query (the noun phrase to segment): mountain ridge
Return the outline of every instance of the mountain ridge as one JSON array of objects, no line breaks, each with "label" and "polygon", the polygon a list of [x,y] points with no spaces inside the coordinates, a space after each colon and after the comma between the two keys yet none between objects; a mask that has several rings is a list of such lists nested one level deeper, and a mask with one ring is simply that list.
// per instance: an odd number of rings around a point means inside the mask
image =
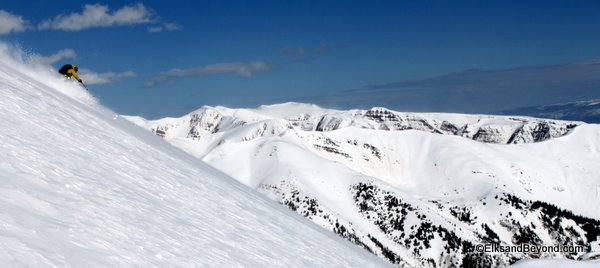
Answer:
[{"label": "mountain ridge", "polygon": [[128,118],[175,145],[322,226],[398,266],[451,267],[470,265],[477,267],[494,267],[511,264],[520,259],[546,257],[579,258],[583,253],[561,253],[536,255],[528,253],[476,254],[474,247],[479,244],[492,242],[504,245],[532,244],[539,245],[560,243],[585,247],[586,251],[599,251],[600,215],[594,207],[599,206],[598,172],[592,168],[600,159],[600,127],[580,122],[538,119],[529,117],[449,114],[421,114],[401,113],[382,108],[344,111],[325,109],[310,104],[288,103],[254,109],[234,109],[206,106],[184,117],[165,120],[146,121],[141,118]]},{"label": "mountain ridge", "polygon": [[545,105],[524,107],[500,112],[502,114],[514,114],[530,116],[553,119],[572,120],[583,121],[589,123],[600,123],[600,99],[591,99],[589,100],[577,101]]}]

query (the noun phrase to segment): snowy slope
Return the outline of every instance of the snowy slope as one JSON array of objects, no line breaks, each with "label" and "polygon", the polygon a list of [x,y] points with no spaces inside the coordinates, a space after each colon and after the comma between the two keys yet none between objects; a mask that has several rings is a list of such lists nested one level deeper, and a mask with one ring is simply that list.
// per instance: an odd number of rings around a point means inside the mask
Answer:
[{"label": "snowy slope", "polygon": [[[323,109],[310,104],[289,103],[249,109],[231,109],[223,107],[204,107],[180,118],[169,118],[152,121],[137,117],[127,117],[132,121],[242,182],[258,190],[318,224],[398,265],[441,267],[468,265],[483,267],[507,265],[524,258],[578,258],[586,252],[600,250],[600,169],[596,168],[600,160],[600,126],[566,121],[545,120],[527,117],[450,114],[422,114],[400,113],[381,108],[345,111]],[[476,254],[473,247],[482,243],[497,243],[510,246],[523,244],[583,246],[583,252],[536,254],[524,253]]]},{"label": "snowy slope", "polygon": [[243,185],[125,120],[99,105],[91,96],[74,84],[54,76],[54,71],[42,66],[25,66],[6,45],[0,44],[0,178],[0,267],[285,267],[381,267],[387,264],[349,243],[323,230]]}]

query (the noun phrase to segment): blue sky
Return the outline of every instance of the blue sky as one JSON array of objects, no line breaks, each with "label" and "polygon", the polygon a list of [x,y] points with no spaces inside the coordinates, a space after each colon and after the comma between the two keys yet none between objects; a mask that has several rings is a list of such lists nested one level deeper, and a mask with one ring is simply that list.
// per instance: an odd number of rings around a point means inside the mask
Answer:
[{"label": "blue sky", "polygon": [[247,107],[287,101],[304,101],[337,108],[365,108],[383,106],[402,111],[491,112],[519,107],[600,97],[600,2],[596,1],[116,1],[28,1],[4,0],[0,6],[0,40],[18,44],[24,49],[58,68],[65,63],[79,64],[84,81],[99,99],[118,113],[140,115],[152,118],[181,115],[204,105],[221,105],[233,107]]}]

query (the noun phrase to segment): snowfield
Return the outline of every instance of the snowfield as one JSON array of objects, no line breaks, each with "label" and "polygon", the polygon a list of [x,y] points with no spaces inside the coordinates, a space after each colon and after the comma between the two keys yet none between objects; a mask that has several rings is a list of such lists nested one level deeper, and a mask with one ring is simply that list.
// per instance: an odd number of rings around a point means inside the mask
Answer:
[{"label": "snowfield", "polygon": [[385,267],[389,264],[288,210],[150,133],[136,126],[97,103],[93,97],[70,81],[62,81],[50,67],[27,65],[6,44],[0,44],[0,210],[0,267]]}]

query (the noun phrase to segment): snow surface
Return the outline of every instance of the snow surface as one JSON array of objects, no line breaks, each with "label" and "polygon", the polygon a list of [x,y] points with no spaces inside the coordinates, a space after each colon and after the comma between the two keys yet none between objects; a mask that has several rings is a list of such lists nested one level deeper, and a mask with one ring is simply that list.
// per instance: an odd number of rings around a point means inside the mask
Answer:
[{"label": "snow surface", "polygon": [[19,53],[4,44],[0,44],[0,210],[0,267],[42,267],[47,266],[70,267],[364,267],[382,267],[388,264],[365,251],[318,227],[225,175],[170,145],[158,137],[141,129],[97,103],[93,97],[70,81],[62,81],[49,66],[24,65]]}]

